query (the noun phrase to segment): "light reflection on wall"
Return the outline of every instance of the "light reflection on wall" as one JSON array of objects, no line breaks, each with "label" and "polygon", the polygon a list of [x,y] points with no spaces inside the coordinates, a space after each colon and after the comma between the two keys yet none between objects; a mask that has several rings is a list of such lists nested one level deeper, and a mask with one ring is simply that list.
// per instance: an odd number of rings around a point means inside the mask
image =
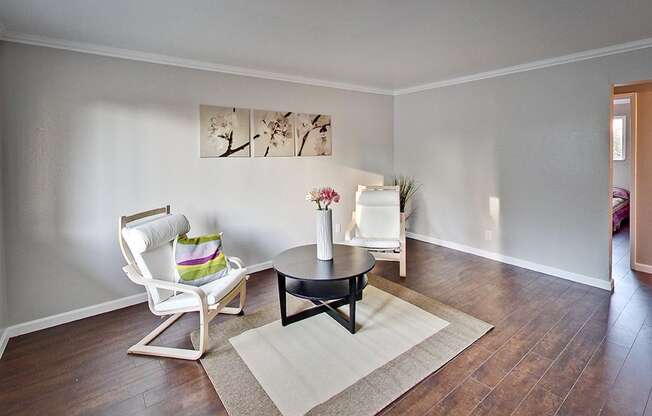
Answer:
[{"label": "light reflection on wall", "polygon": [[500,200],[497,196],[493,196],[489,198],[489,213],[495,225],[499,225],[500,211]]}]

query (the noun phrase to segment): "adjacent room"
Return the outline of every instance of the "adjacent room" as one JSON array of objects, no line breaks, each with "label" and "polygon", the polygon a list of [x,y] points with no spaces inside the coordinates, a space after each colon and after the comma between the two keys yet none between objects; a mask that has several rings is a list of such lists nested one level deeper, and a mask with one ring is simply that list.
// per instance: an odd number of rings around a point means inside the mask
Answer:
[{"label": "adjacent room", "polygon": [[649,138],[651,133],[652,107],[650,100],[652,96],[652,82],[635,82],[615,86],[614,91],[612,129],[613,164],[612,169],[613,196],[612,278],[616,281],[630,278],[633,271],[648,273],[652,272],[652,268],[649,264],[651,242],[650,240],[648,210],[649,205],[647,188],[649,181],[648,165],[650,161]]},{"label": "adjacent room", "polygon": [[613,226],[612,249],[612,277],[616,279],[626,276],[631,270],[631,263],[630,222],[633,210],[632,203],[632,185],[634,172],[632,168],[632,139],[632,119],[632,100],[636,98],[630,94],[615,95],[613,102],[612,135],[613,156],[612,175],[613,193],[612,191]]},{"label": "adjacent room", "polygon": [[652,3],[648,1],[548,0],[462,2],[454,0],[360,1],[110,0],[0,0],[0,415],[363,415],[652,415],[652,145]]}]

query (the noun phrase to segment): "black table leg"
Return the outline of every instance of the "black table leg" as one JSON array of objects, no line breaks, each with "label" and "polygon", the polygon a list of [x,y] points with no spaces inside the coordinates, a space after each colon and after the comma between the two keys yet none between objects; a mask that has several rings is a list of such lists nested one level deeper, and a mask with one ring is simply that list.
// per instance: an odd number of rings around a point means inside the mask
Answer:
[{"label": "black table leg", "polygon": [[356,326],[355,321],[356,299],[358,295],[357,292],[357,277],[353,277],[349,279],[349,317],[348,321],[349,327],[349,331],[353,334],[355,334]]},{"label": "black table leg", "polygon": [[281,320],[282,326],[286,326],[288,324],[287,320],[286,299],[286,293],[285,276],[277,272],[278,284],[279,299],[280,307]]},{"label": "black table leg", "polygon": [[[348,288],[347,292],[342,293],[342,297],[328,301],[317,298],[303,298],[312,302],[315,306],[287,316],[287,294],[294,294],[292,290],[297,290],[296,285],[292,279],[277,271],[279,298],[282,325],[286,326],[294,323],[325,312],[352,334],[356,334],[356,304],[362,297],[362,291],[366,285],[367,281],[365,275],[354,276],[342,281],[342,283],[347,282]],[[337,309],[343,306],[349,304],[349,313],[347,318],[346,313]]]},{"label": "black table leg", "polygon": [[359,289],[364,287],[364,275],[361,275],[357,277],[357,285],[356,290],[359,290],[359,292],[356,299],[359,301],[362,300],[363,296],[363,290]]}]

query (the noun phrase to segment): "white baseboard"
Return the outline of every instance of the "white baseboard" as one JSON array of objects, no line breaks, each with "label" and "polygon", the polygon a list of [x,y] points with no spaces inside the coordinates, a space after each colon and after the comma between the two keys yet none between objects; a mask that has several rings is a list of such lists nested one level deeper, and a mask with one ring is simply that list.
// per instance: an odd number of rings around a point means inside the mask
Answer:
[{"label": "white baseboard", "polygon": [[632,267],[632,269],[638,271],[646,273],[652,274],[652,266],[650,265],[635,262]]},{"label": "white baseboard", "polygon": [[14,337],[78,320],[108,312],[130,306],[147,301],[147,296],[145,292],[129,296],[106,302],[77,309],[11,326],[7,330],[9,333],[9,337]]},{"label": "white baseboard", "polygon": [[502,254],[481,249],[424,235],[411,232],[407,232],[406,236],[411,238],[467,253],[504,263],[546,274],[568,280],[610,291],[613,290],[613,281],[609,281],[572,272],[508,256]]},{"label": "white baseboard", "polygon": [[8,329],[4,329],[0,334],[0,358],[1,360],[4,351],[8,343],[9,339]]},{"label": "white baseboard", "polygon": [[[0,336],[0,358],[10,337],[14,337],[41,330],[108,312],[148,301],[146,293],[138,294],[94,305],[73,310],[11,326],[6,329]],[[255,273],[272,267],[272,261],[261,262],[247,267],[249,273]]]},{"label": "white baseboard", "polygon": [[273,267],[273,263],[271,260],[269,261],[259,263],[249,266],[247,266],[247,269],[248,273],[255,273],[264,270],[269,269]]}]

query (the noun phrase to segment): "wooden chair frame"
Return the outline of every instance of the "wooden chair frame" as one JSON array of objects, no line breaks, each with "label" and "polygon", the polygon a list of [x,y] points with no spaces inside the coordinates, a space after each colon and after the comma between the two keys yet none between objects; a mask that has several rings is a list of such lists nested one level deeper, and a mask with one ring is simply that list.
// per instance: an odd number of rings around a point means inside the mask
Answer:
[{"label": "wooden chair frame", "polygon": [[[191,360],[198,360],[205,352],[208,345],[208,325],[219,313],[234,315],[240,315],[244,313],[244,307],[246,299],[246,282],[249,277],[248,275],[233,289],[215,304],[208,305],[206,293],[199,287],[176,283],[165,280],[145,278],[135,263],[134,257],[122,236],[122,229],[131,222],[157,215],[170,214],[170,205],[164,207],[120,217],[119,222],[119,240],[122,253],[128,264],[122,269],[132,282],[145,286],[148,290],[148,304],[152,313],[160,317],[172,315],[136,344],[128,349],[128,353]],[[199,312],[199,331],[200,335],[199,346],[198,350],[155,346],[148,345],[183,315],[189,312]],[[183,308],[162,312],[156,311],[149,289],[161,289],[192,294],[198,299],[200,306]],[[229,261],[235,264],[238,268],[245,269],[241,259],[234,257],[229,257]],[[237,296],[239,296],[239,307],[226,307]]]},{"label": "wooden chair frame", "polygon": [[[398,251],[394,250],[389,250],[377,249],[365,247],[377,260],[399,262],[399,273],[400,277],[406,277],[407,273],[406,268],[406,228],[405,213],[400,213],[400,233],[399,237],[400,245]],[[350,223],[345,232],[345,240],[349,240],[352,238],[352,234],[356,227],[356,212],[353,210],[351,223]],[[359,185],[357,190],[399,190],[399,186],[371,186]]]}]

